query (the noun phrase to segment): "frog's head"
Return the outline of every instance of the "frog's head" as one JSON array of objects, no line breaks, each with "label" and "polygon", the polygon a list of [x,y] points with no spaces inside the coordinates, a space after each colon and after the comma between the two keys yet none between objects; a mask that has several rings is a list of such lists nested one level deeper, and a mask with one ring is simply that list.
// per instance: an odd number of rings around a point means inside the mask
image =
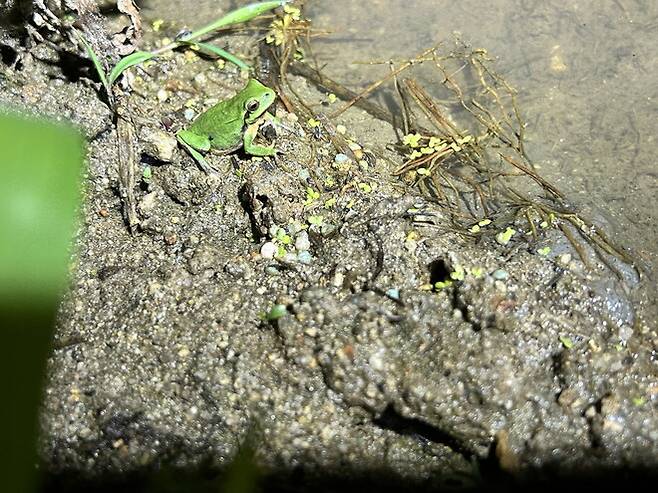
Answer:
[{"label": "frog's head", "polygon": [[243,92],[244,100],[245,119],[247,123],[252,123],[268,110],[276,98],[276,93],[271,89],[265,86],[256,80],[252,78],[248,83]]}]

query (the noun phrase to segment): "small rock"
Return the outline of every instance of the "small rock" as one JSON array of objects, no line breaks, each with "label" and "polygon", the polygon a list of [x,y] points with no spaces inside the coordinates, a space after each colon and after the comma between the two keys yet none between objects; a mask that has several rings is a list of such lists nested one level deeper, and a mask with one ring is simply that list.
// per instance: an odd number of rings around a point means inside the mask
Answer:
[{"label": "small rock", "polygon": [[267,242],[263,244],[261,248],[260,253],[263,258],[269,259],[273,259],[278,249],[276,245],[272,242]]},{"label": "small rock", "polygon": [[309,250],[311,245],[308,237],[308,233],[305,231],[301,231],[297,236],[295,242],[295,246],[296,250],[300,251],[305,251]]},{"label": "small rock", "polygon": [[493,272],[492,276],[497,280],[503,281],[508,279],[509,275],[506,270],[501,269],[497,269],[497,270]]},{"label": "small rock", "polygon": [[342,153],[337,153],[334,158],[334,162],[338,164],[343,164],[349,161],[350,159],[347,155]]},{"label": "small rock", "polygon": [[282,260],[285,262],[290,263],[294,263],[299,260],[298,259],[297,255],[293,254],[295,253],[287,252],[289,253],[284,254]]},{"label": "small rock", "polygon": [[196,114],[195,110],[191,109],[192,108],[187,108],[184,112],[184,118],[189,121],[193,120]]},{"label": "small rock", "polygon": [[310,173],[308,169],[304,168],[298,171],[298,175],[299,179],[303,181],[307,181],[310,180]]},{"label": "small rock", "polygon": [[391,288],[386,291],[386,294],[389,298],[393,299],[398,300],[400,299],[400,293],[399,289],[395,288]]},{"label": "small rock", "polygon": [[142,215],[146,217],[149,217],[155,208],[157,204],[158,194],[157,192],[152,192],[147,194],[143,197],[139,203],[139,210]]},{"label": "small rock", "polygon": [[313,259],[311,254],[307,251],[302,251],[297,255],[297,259],[300,263],[305,264],[311,264]]},{"label": "small rock", "polygon": [[571,261],[572,257],[570,253],[566,253],[561,255],[560,255],[558,259],[559,264],[563,266],[568,266]]},{"label": "small rock", "polygon": [[162,130],[148,127],[143,127],[140,133],[140,137],[144,144],[144,151],[151,156],[162,162],[171,162],[173,158],[174,152],[177,146],[176,138],[172,135]]},{"label": "small rock", "polygon": [[170,95],[168,91],[165,89],[160,89],[157,93],[157,98],[160,103],[164,102],[168,100]]}]

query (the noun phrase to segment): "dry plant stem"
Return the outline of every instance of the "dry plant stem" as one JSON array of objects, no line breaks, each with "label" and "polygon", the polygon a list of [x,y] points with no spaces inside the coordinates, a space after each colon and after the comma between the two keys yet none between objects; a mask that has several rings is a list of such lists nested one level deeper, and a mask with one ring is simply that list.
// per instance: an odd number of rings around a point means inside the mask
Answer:
[{"label": "dry plant stem", "polygon": [[[394,86],[400,100],[400,106],[402,109],[402,115],[403,131],[405,135],[409,134],[411,117],[411,111],[410,106],[407,95],[402,90],[399,83],[397,75],[393,79]],[[391,70],[393,70],[393,66],[392,61],[389,65]]]},{"label": "dry plant stem", "polygon": [[[480,75],[480,79],[486,88],[494,97],[502,114],[504,119],[508,124],[509,128],[514,132],[517,139],[518,150],[525,159],[528,160],[523,143],[524,139],[524,133],[525,125],[520,115],[516,101],[516,90],[509,85],[506,81],[495,73],[489,70],[480,58],[475,58],[472,54],[471,59],[473,64]],[[507,112],[499,97],[497,92],[490,86],[484,82],[484,75],[485,73],[493,80],[504,87],[510,97],[516,121],[516,125],[512,123],[507,116]]]},{"label": "dry plant stem", "polygon": [[[337,117],[356,103],[376,89],[384,83],[402,72],[418,62],[414,59],[405,63],[396,69],[392,71],[386,76],[378,81],[375,82],[370,85],[363,91],[341,108],[330,115],[331,119]],[[422,58],[433,51],[436,48],[434,47],[424,51],[424,52],[416,58]]]},{"label": "dry plant stem", "polygon": [[[318,71],[305,63],[297,61],[289,65],[289,71],[294,74],[305,78],[321,89],[334,94],[340,99],[346,101],[351,101],[358,97],[358,94],[346,88],[339,83],[322,74]],[[367,112],[374,117],[380,120],[385,121],[404,132],[404,127],[393,117],[391,113],[377,104],[367,100],[359,100],[354,104]]]},{"label": "dry plant stem", "polygon": [[421,109],[434,124],[438,130],[451,139],[455,141],[462,137],[458,129],[448,120],[444,117],[440,109],[420,85],[414,79],[404,79],[403,82],[405,87],[410,93]]},{"label": "dry plant stem", "polygon": [[136,200],[134,191],[136,183],[136,167],[138,159],[137,152],[135,129],[134,123],[131,116],[132,112],[123,102],[119,102],[116,109],[117,119],[117,125],[119,169],[119,185],[123,208],[123,213],[130,231],[133,235],[139,223],[136,208]]},{"label": "dry plant stem", "polygon": [[500,157],[501,157],[507,162],[527,175],[533,179],[537,183],[547,190],[556,197],[563,198],[565,197],[558,189],[536,173],[532,170],[521,164],[515,161],[511,158],[499,152]]}]

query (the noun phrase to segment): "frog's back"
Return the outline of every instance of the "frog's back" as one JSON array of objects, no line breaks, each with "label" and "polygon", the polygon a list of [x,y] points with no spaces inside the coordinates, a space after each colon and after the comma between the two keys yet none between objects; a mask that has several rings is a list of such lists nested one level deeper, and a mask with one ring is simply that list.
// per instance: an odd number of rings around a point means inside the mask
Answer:
[{"label": "frog's back", "polygon": [[199,134],[206,136],[210,139],[212,148],[220,150],[232,150],[236,149],[241,145],[244,128],[244,119],[241,109],[241,105],[235,97],[219,103],[209,109],[198,117],[193,123],[194,131]]}]

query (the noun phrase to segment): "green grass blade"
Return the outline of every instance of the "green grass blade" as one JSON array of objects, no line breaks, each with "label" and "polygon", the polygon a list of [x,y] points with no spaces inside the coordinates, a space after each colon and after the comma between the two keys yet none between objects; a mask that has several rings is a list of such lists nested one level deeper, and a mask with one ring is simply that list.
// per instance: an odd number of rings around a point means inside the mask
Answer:
[{"label": "green grass blade", "polygon": [[191,41],[200,37],[219,28],[234,24],[246,22],[268,11],[289,3],[290,0],[277,0],[250,4],[230,12],[212,23],[197,30],[185,37],[182,41]]},{"label": "green grass blade", "polygon": [[79,39],[82,43],[88,55],[92,61],[101,81],[109,95],[110,84],[108,84],[108,80],[106,75],[105,70],[98,57],[94,51],[92,47],[87,41],[82,34],[77,31],[75,31]]},{"label": "green grass blade", "polygon": [[251,70],[250,66],[239,58],[224,50],[220,48],[210,44],[201,42],[196,42],[190,43],[186,42],[185,44],[189,44],[190,46],[195,47],[200,51],[204,53],[215,55],[237,65],[240,69],[245,70]]},{"label": "green grass blade", "polygon": [[109,84],[112,85],[123,72],[127,69],[157,56],[150,52],[141,51],[137,51],[121,59],[112,69],[109,76]]}]

